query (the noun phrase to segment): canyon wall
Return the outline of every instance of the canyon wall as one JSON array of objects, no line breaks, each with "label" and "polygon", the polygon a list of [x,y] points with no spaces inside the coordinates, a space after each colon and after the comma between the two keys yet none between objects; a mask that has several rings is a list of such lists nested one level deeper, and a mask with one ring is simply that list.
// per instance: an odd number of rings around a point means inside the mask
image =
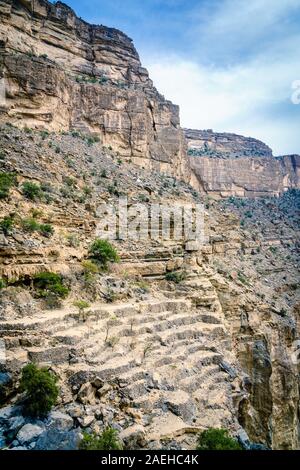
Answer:
[{"label": "canyon wall", "polygon": [[290,155],[278,157],[273,157],[272,150],[265,144],[255,139],[226,133],[215,133],[210,130],[202,131],[185,129],[185,133],[188,143],[188,151],[191,167],[193,171],[192,183],[196,188],[215,196],[223,196],[254,197],[272,195],[276,196],[291,188],[300,188],[300,155]]},{"label": "canyon wall", "polygon": [[9,122],[20,127],[41,128],[51,131],[62,131],[77,130],[84,134],[96,134],[104,145],[110,146],[125,158],[130,158],[146,168],[153,168],[183,179],[189,179],[189,168],[186,157],[186,146],[184,136],[179,124],[179,107],[166,100],[155,89],[146,69],[142,67],[139,57],[130,38],[116,29],[91,25],[78,18],[68,6],[58,1],[54,6],[45,0],[9,0],[0,2],[0,78],[4,78],[7,97],[0,110],[0,122]]},{"label": "canyon wall", "polygon": [[185,135],[189,145],[189,155],[197,155],[224,158],[255,156],[272,157],[273,155],[272,150],[264,143],[254,138],[241,136],[236,134],[228,133],[215,133],[212,129],[204,130],[184,129]]}]

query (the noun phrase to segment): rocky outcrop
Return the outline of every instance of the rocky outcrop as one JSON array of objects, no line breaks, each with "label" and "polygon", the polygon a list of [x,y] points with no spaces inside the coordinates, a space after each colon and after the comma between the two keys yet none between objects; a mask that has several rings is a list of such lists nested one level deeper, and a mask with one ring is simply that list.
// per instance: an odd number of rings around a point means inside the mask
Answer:
[{"label": "rocky outcrop", "polygon": [[192,171],[191,184],[197,189],[218,197],[236,196],[241,197],[253,197],[273,195],[277,196],[290,188],[300,188],[300,155],[290,155],[279,157],[274,157],[271,149],[264,143],[255,139],[227,133],[215,133],[211,130],[198,130],[184,129],[187,141],[189,158]]},{"label": "rocky outcrop", "polygon": [[146,69],[141,66],[140,60],[130,38],[118,30],[102,26],[90,25],[77,17],[69,7],[59,1],[53,5],[46,0],[0,1],[0,76],[5,79],[6,99],[1,109],[0,119],[24,127],[43,128],[54,131],[76,130],[86,134],[93,134],[99,137],[103,145],[110,146],[119,152],[122,157],[132,158],[137,163],[147,168],[153,168],[183,179],[189,179],[189,171],[186,155],[185,139],[179,125],[179,107],[166,100],[155,89]]},{"label": "rocky outcrop", "polygon": [[251,157],[229,158],[225,159],[200,156],[190,156],[190,162],[194,177],[194,184],[207,193],[215,196],[229,197],[227,196],[249,197],[253,197],[273,195],[277,196],[290,188],[300,188],[300,155],[292,155],[281,157]]},{"label": "rocky outcrop", "polygon": [[254,138],[241,136],[236,134],[228,133],[216,133],[211,130],[202,130],[184,129],[185,136],[187,140],[189,152],[190,155],[207,156],[214,158],[252,157],[273,157],[272,151],[266,144]]}]

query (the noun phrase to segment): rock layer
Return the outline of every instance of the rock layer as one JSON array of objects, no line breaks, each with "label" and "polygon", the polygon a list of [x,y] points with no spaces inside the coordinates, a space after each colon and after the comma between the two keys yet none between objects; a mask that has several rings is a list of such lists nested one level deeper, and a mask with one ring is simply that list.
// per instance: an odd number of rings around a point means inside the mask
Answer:
[{"label": "rock layer", "polygon": [[290,188],[300,188],[300,155],[290,155],[292,156],[274,157],[245,157],[226,159],[192,156],[190,158],[191,167],[195,176],[195,180],[199,185],[201,189],[210,194],[217,196],[228,197],[226,196],[251,197],[273,195],[277,196]]},{"label": "rock layer", "polygon": [[192,173],[192,183],[196,188],[216,196],[224,196],[254,197],[272,195],[277,196],[290,188],[300,188],[300,155],[290,155],[278,157],[274,157],[271,149],[264,143],[255,139],[227,133],[215,133],[211,130],[198,130],[184,129],[185,134],[188,144],[188,151]]},{"label": "rock layer", "polygon": [[210,129],[204,130],[184,129],[185,136],[188,142],[189,152],[192,155],[199,155],[223,158],[242,157],[272,157],[273,155],[272,150],[264,143],[254,138],[241,136],[236,134],[228,133],[217,133]]}]

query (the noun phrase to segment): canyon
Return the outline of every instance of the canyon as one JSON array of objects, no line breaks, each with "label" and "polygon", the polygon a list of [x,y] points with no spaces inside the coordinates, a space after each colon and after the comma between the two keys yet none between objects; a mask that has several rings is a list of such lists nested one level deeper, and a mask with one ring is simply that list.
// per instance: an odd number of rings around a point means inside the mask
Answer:
[{"label": "canyon", "polygon": [[[299,364],[297,348],[300,333],[299,262],[299,155],[274,157],[271,148],[253,138],[180,128],[179,109],[157,92],[129,37],[114,28],[90,25],[77,17],[67,5],[40,0],[0,0],[0,73],[6,88],[6,98],[0,108],[0,177],[10,177],[11,185],[0,200],[0,337],[6,359],[0,362],[0,447],[22,449],[76,449],[84,432],[100,434],[107,426],[114,426],[127,449],[195,449],[198,433],[211,427],[227,429],[246,449],[299,449]],[[157,237],[130,239],[119,237],[112,242],[121,258],[104,270],[91,265],[90,247],[97,235],[98,206],[118,206],[120,196],[127,196],[129,208],[138,203],[150,210],[153,205],[194,209],[200,203],[204,208],[206,242],[200,245],[187,237],[164,236],[159,227]],[[61,394],[53,411],[43,420],[34,420],[22,415],[19,385],[21,368],[32,362],[48,368],[58,379]],[[40,273],[58,273],[68,289],[67,298],[40,297],[34,283]],[[28,182],[38,187],[35,197],[28,197]],[[85,300],[85,314],[75,305]],[[1,222],[10,219],[10,228]]]}]

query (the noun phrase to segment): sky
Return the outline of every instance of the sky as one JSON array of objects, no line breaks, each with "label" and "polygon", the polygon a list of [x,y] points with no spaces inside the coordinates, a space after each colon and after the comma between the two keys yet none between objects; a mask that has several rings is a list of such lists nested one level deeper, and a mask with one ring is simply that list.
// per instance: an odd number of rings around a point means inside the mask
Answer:
[{"label": "sky", "polygon": [[212,129],[217,132],[231,132],[257,138],[268,144],[276,155],[300,153],[300,0],[137,0],[64,0],[81,17],[88,22],[118,28],[132,38],[140,56],[142,63],[148,70],[156,88],[169,99],[180,106],[181,126],[199,129]]}]

